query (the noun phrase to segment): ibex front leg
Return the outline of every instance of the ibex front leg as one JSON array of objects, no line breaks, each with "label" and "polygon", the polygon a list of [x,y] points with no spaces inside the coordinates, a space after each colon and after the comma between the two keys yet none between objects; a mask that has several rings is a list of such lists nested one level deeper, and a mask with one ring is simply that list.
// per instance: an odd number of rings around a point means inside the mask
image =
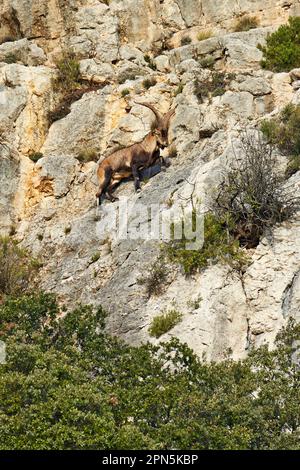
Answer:
[{"label": "ibex front leg", "polygon": [[134,179],[134,184],[136,193],[137,192],[141,190],[140,183],[140,179],[138,169],[138,165],[136,164],[135,163],[132,167],[132,172]]}]

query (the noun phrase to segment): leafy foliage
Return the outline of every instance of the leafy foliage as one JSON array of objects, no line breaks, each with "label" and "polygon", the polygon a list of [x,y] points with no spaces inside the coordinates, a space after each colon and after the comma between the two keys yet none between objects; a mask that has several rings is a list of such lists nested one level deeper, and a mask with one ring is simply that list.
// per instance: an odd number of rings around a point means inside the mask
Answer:
[{"label": "leafy foliage", "polygon": [[38,268],[38,264],[36,260],[32,259],[26,251],[18,246],[17,242],[8,237],[0,237],[0,299],[2,295],[18,295],[25,292],[28,289],[31,278]]},{"label": "leafy foliage", "polygon": [[[185,273],[189,275],[206,268],[210,263],[225,262],[235,266],[240,266],[247,263],[247,259],[239,249],[239,244],[230,233],[233,226],[232,220],[224,215],[219,218],[211,212],[204,215],[204,242],[201,250],[194,250],[186,249],[186,240],[184,236],[181,240],[174,240],[165,245],[164,249],[170,261],[174,263],[178,263],[182,266]],[[193,231],[196,227],[195,222],[197,214],[193,213]]]},{"label": "leafy foliage", "polygon": [[264,58],[262,62],[262,66],[267,69],[277,72],[289,71],[293,68],[300,67],[300,17],[290,17],[288,25],[283,25],[275,32],[267,37],[265,46],[259,45],[260,50],[264,53]]},{"label": "leafy foliage", "polygon": [[157,347],[146,345],[134,349],[105,333],[105,314],[101,308],[81,307],[66,313],[64,317],[53,296],[48,294],[38,294],[7,301],[0,305],[0,324],[1,338],[7,345],[7,363],[0,365],[0,450],[23,449],[217,449],[299,449],[300,418],[299,414],[300,384],[299,357],[297,353],[300,337],[300,327],[292,323],[279,335],[276,348],[270,352],[265,346],[255,351],[244,361],[234,362],[228,359],[221,363],[202,363],[188,347],[174,339]]},{"label": "leafy foliage", "polygon": [[300,105],[288,104],[283,110],[278,117],[271,120],[264,120],[261,126],[261,130],[269,143],[276,146],[282,154],[290,157],[290,162],[287,169],[286,176],[290,176],[300,169]]}]

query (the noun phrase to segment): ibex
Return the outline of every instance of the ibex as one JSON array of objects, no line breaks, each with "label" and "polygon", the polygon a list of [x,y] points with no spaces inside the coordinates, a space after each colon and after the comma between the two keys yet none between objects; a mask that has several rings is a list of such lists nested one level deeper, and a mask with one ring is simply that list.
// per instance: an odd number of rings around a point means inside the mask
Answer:
[{"label": "ibex", "polygon": [[146,135],[144,139],[140,142],[114,152],[104,159],[99,165],[97,172],[97,176],[100,184],[100,188],[96,195],[99,201],[99,206],[101,203],[101,196],[106,193],[109,200],[113,202],[118,199],[112,195],[113,189],[118,185],[120,181],[133,175],[134,179],[134,185],[136,191],[140,190],[139,170],[153,165],[160,157],[160,148],[168,147],[168,133],[170,118],[176,112],[173,108],[163,116],[153,105],[146,103],[136,103],[151,109],[155,115],[156,119],[151,132]]}]

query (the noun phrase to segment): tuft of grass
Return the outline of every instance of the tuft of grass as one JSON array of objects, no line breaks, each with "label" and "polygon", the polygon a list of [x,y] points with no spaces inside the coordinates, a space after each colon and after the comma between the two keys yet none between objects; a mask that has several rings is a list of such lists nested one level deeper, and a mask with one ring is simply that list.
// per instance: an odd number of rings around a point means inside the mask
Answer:
[{"label": "tuft of grass", "polygon": [[210,38],[213,36],[213,32],[210,30],[206,30],[208,31],[203,31],[198,33],[197,38],[198,41],[202,41]]},{"label": "tuft of grass", "polygon": [[65,235],[68,235],[71,231],[71,229],[72,231],[71,226],[66,226],[68,227],[65,227],[64,231]]},{"label": "tuft of grass", "polygon": [[213,68],[213,67],[215,63],[215,59],[211,56],[206,56],[208,57],[200,58],[199,62],[202,68],[206,68],[210,69]]},{"label": "tuft of grass", "polygon": [[200,295],[197,299],[188,301],[187,304],[187,306],[193,310],[195,310],[199,309],[200,306],[202,301],[203,300],[201,296]]},{"label": "tuft of grass", "polygon": [[100,258],[101,255],[100,252],[96,252],[96,254],[95,252],[91,259],[91,263],[93,263],[97,262]]},{"label": "tuft of grass", "polygon": [[259,25],[258,19],[255,17],[247,15],[246,15],[239,19],[238,19],[235,25],[234,30],[236,32],[242,32],[257,28]]},{"label": "tuft of grass", "polygon": [[182,93],[184,87],[182,83],[180,83],[176,89],[174,93],[174,97],[175,97]]},{"label": "tuft of grass", "polygon": [[89,148],[89,147],[81,150],[76,157],[76,158],[79,162],[84,163],[90,162],[92,161],[97,162],[98,158],[98,153],[96,149],[94,148]]},{"label": "tuft of grass", "polygon": [[5,63],[10,64],[17,63],[20,59],[21,58],[17,55],[13,53],[10,53],[5,56],[4,61]]},{"label": "tuft of grass", "polygon": [[128,89],[124,89],[121,91],[121,95],[123,98],[129,95],[130,95],[130,90]]},{"label": "tuft of grass", "polygon": [[192,39],[188,36],[183,36],[181,39],[181,46],[189,45],[192,41]]},{"label": "tuft of grass", "polygon": [[31,152],[29,155],[29,157],[32,161],[36,163],[39,160],[44,157],[43,153],[39,152]]},{"label": "tuft of grass", "polygon": [[225,92],[225,88],[222,87],[218,87],[212,91],[212,97],[222,96]]},{"label": "tuft of grass", "polygon": [[149,78],[147,78],[143,80],[143,87],[147,90],[156,85],[157,84],[157,80],[153,77]]},{"label": "tuft of grass", "polygon": [[56,62],[57,72],[57,77],[53,81],[53,87],[54,91],[61,91],[68,92],[77,88],[81,86],[80,64],[73,53],[69,51],[65,51],[60,59]]},{"label": "tuft of grass", "polygon": [[43,240],[44,236],[43,234],[38,234],[37,237],[38,240],[41,241]]},{"label": "tuft of grass", "polygon": [[182,314],[174,309],[170,310],[164,314],[154,317],[149,328],[149,332],[150,336],[157,338],[168,332],[178,324],[182,319]]},{"label": "tuft of grass", "polygon": [[152,69],[152,70],[156,70],[157,68],[155,63],[151,57],[147,54],[145,54],[144,57],[145,62],[147,63],[148,67]]},{"label": "tuft of grass", "polygon": [[230,80],[228,78],[224,73],[220,72],[212,72],[212,75],[210,79],[205,81],[201,81],[197,79],[194,82],[194,92],[199,101],[202,102],[204,98],[209,98],[223,95]]},{"label": "tuft of grass", "polygon": [[30,256],[28,252],[20,247],[16,241],[8,237],[0,237],[0,296],[4,295],[17,296],[29,290],[30,283],[33,277],[40,265],[37,261]]},{"label": "tuft of grass", "polygon": [[119,79],[119,84],[123,84],[128,80],[133,81],[131,80],[135,80],[137,76],[135,72],[129,72],[131,71],[124,73]]}]

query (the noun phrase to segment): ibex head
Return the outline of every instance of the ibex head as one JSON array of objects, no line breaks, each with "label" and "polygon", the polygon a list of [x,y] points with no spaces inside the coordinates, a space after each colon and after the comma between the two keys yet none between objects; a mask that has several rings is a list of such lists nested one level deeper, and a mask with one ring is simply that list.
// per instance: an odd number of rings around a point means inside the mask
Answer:
[{"label": "ibex head", "polygon": [[137,102],[135,103],[146,107],[150,109],[154,113],[156,118],[155,122],[153,126],[154,128],[153,132],[157,139],[159,146],[163,148],[167,147],[169,143],[168,140],[168,133],[171,116],[175,113],[175,109],[171,109],[170,111],[163,115],[152,105],[147,103]]}]

